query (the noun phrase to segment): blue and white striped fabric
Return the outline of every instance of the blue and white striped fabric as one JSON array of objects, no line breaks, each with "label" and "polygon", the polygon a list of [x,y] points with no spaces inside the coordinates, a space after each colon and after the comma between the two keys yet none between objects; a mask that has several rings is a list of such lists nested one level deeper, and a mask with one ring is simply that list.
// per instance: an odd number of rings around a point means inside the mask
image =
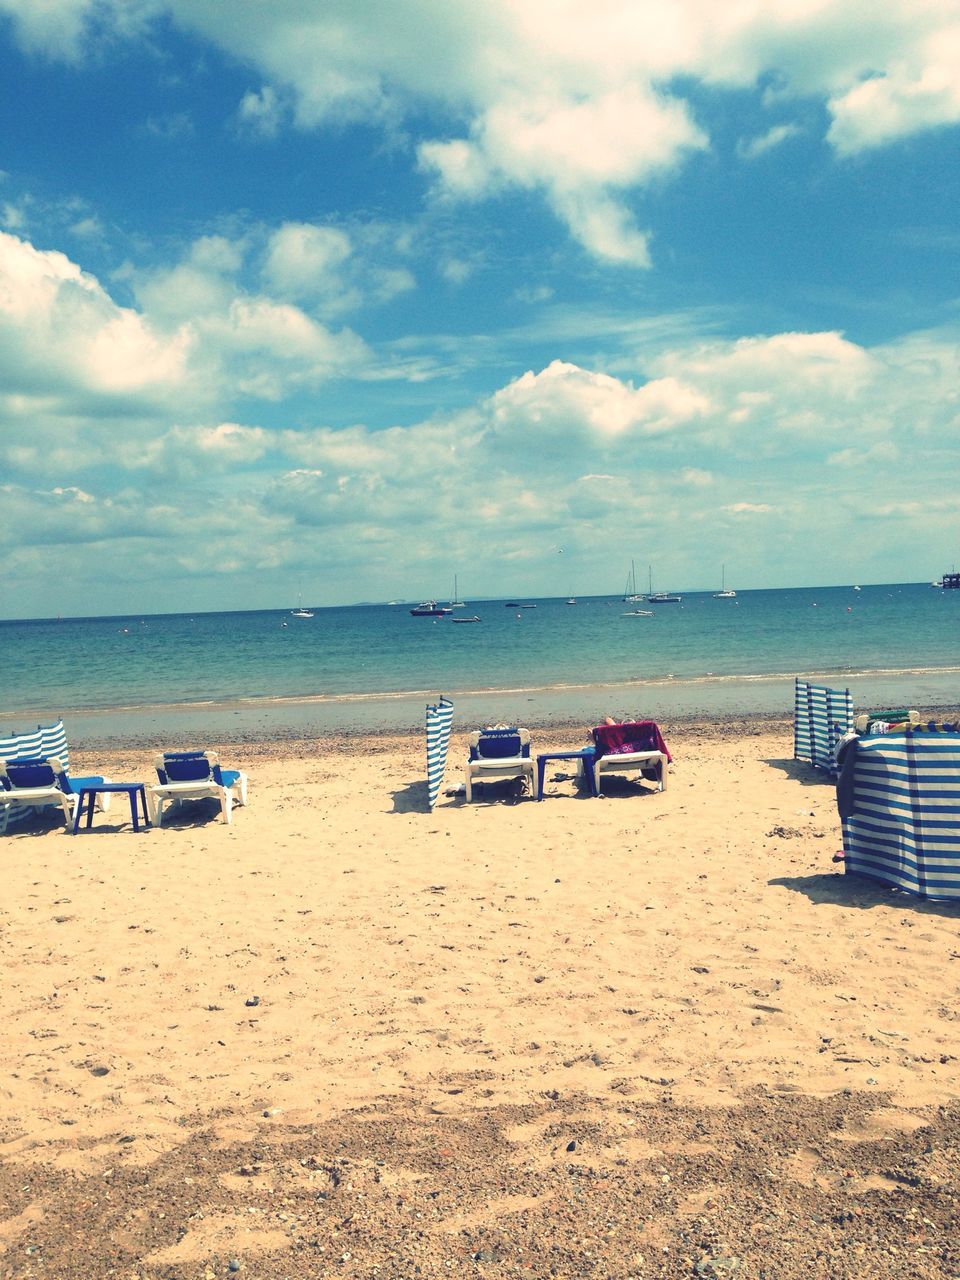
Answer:
[{"label": "blue and white striped fabric", "polygon": [[[927,725],[897,733],[864,737],[851,744],[852,761],[845,762],[841,788],[848,791],[842,823],[845,871],[865,875],[922,897],[960,898],[960,725]],[[852,790],[848,785],[848,771],[852,771]]]},{"label": "blue and white striped fabric", "polygon": [[33,732],[12,735],[6,738],[0,738],[0,759],[15,760],[51,756],[56,756],[60,759],[65,771],[69,769],[69,750],[63,722],[61,718],[54,724],[47,726],[40,726]]},{"label": "blue and white striped fabric", "polygon": [[453,702],[442,696],[438,703],[426,706],[426,731],[428,798],[430,811],[435,806],[442,783],[445,770],[453,712]]},{"label": "blue and white striped fabric", "polygon": [[824,769],[834,778],[838,772],[835,756],[836,745],[842,735],[854,728],[853,698],[849,690],[837,690],[809,683],[797,677],[795,683],[794,759],[807,759],[815,767]]},{"label": "blue and white striped fabric", "polygon": [[[0,739],[0,760],[16,760],[54,756],[59,758],[65,772],[69,767],[69,750],[63,722],[61,718],[50,726],[38,726],[35,732],[16,734]],[[18,805],[12,808],[4,805],[3,830],[9,824],[23,820],[34,811],[29,807]]]}]

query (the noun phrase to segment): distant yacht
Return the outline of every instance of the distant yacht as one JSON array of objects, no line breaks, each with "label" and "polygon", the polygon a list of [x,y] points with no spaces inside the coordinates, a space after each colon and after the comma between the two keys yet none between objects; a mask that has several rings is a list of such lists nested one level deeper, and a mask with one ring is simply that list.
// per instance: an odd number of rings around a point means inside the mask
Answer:
[{"label": "distant yacht", "polygon": [[635,563],[631,560],[631,570],[628,577],[624,593],[622,598],[623,602],[639,602],[644,599],[643,595],[637,592],[636,582]]},{"label": "distant yacht", "polygon": [[661,604],[670,603],[682,603],[682,597],[678,594],[660,591],[658,592],[653,592],[652,585],[652,567],[648,565],[648,592],[646,596],[647,603],[657,603]]},{"label": "distant yacht", "polygon": [[[736,597],[736,591],[725,588],[725,565],[723,565],[721,576],[721,590],[714,594],[713,598],[718,599],[731,599]],[[859,588],[854,589],[859,590]]]},{"label": "distant yacht", "polygon": [[302,602],[302,592],[298,592],[298,605],[296,609],[291,611],[291,616],[303,619],[310,619],[314,617],[314,613],[308,609],[304,609]]},{"label": "distant yacht", "polygon": [[628,617],[654,617],[655,615],[654,610],[634,609],[629,611],[624,611],[621,616]]},{"label": "distant yacht", "polygon": [[426,616],[433,617],[437,617],[449,615],[452,611],[452,607],[439,605],[435,599],[423,602],[414,608],[409,610],[410,616],[421,617]]},{"label": "distant yacht", "polygon": [[454,591],[452,600],[448,603],[451,609],[461,609],[466,607],[464,602],[460,600],[458,592],[458,582],[457,577],[455,574],[454,585]]}]

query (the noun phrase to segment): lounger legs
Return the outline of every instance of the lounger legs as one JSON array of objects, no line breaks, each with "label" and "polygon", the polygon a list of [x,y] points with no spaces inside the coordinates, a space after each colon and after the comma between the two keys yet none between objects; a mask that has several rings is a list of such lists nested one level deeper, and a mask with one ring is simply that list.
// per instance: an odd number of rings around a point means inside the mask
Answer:
[{"label": "lounger legs", "polygon": [[[659,792],[663,792],[667,789],[668,771],[668,763],[665,757],[661,757],[654,765],[657,771],[657,788]],[[600,797],[601,761],[607,757],[603,757],[594,763],[593,767],[594,797]],[[616,767],[609,769],[609,773],[617,773]],[[616,756],[610,758],[615,760]]]},{"label": "lounger legs", "polygon": [[201,794],[178,796],[163,793],[162,789],[147,789],[148,809],[151,822],[161,828],[164,808],[167,804],[178,804],[191,800],[218,799],[221,815],[225,823],[232,826],[232,811],[234,804],[245,805],[247,801],[247,787],[246,778],[242,777],[236,785],[236,795],[233,787],[223,789],[215,793],[211,791]]}]

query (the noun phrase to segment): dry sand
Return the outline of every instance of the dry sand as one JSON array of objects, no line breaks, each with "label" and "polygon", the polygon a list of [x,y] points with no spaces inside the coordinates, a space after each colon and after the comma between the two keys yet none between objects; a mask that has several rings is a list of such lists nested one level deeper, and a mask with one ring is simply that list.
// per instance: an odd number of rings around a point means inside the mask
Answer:
[{"label": "dry sand", "polygon": [[[541,805],[491,788],[479,804],[448,796],[426,813],[423,741],[391,737],[220,746],[223,760],[248,771],[251,801],[227,828],[210,808],[186,812],[159,831],[131,832],[126,798],[74,839],[54,817],[2,840],[3,1033],[0,1051],[0,1277],[167,1279],[488,1277],[958,1277],[960,906],[919,901],[843,874],[833,786],[793,759],[790,724],[770,719],[715,726],[663,725],[675,759],[668,789],[610,783],[602,801],[579,795],[563,761],[548,768],[548,797]],[[151,752],[81,754],[74,743],[74,771],[149,779]],[[535,732],[534,750],[577,747],[582,731]],[[465,736],[453,735],[447,785],[461,781]]]}]

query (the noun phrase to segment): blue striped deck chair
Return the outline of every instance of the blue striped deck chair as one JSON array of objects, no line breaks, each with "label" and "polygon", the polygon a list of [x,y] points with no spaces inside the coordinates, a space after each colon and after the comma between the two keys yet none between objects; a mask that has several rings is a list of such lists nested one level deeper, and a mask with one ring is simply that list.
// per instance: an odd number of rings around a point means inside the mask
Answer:
[{"label": "blue striped deck chair", "polygon": [[528,729],[505,726],[495,726],[474,732],[469,739],[470,754],[466,767],[465,798],[468,803],[472,800],[474,783],[519,778],[525,783],[529,796],[534,797],[534,761],[531,755],[530,736]]},{"label": "blue striped deck chair", "polygon": [[845,872],[864,875],[918,896],[936,898],[960,898],[960,724],[929,723],[890,733],[871,735],[855,740],[846,753],[838,786],[838,805],[842,821]]},{"label": "blue striped deck chair", "polygon": [[[15,765],[14,769],[6,769],[0,781],[0,833],[6,833],[9,824],[23,821],[42,805],[58,802],[55,797],[30,801],[15,793],[31,787],[52,788],[70,798],[74,804],[81,787],[111,781],[103,776],[71,777],[69,773],[69,748],[63,720],[59,720],[51,725],[40,726],[33,732],[12,735],[0,740],[0,765]],[[97,797],[97,806],[106,811],[111,798],[108,793]],[[27,781],[26,765],[33,767],[35,772],[29,775],[32,781]]]},{"label": "blue striped deck chair", "polygon": [[168,752],[157,756],[155,762],[159,782],[146,791],[152,822],[159,828],[162,824],[164,806],[168,803],[212,799],[218,802],[225,823],[231,824],[233,804],[247,805],[247,775],[239,770],[221,769],[218,755],[215,751],[190,750],[177,752]]},{"label": "blue striped deck chair", "polygon": [[853,700],[849,690],[836,690],[825,686],[815,685],[797,677],[795,686],[794,758],[808,760],[813,767],[825,770],[831,777],[836,778],[839,771],[835,752],[841,738],[852,730],[854,723]]}]

